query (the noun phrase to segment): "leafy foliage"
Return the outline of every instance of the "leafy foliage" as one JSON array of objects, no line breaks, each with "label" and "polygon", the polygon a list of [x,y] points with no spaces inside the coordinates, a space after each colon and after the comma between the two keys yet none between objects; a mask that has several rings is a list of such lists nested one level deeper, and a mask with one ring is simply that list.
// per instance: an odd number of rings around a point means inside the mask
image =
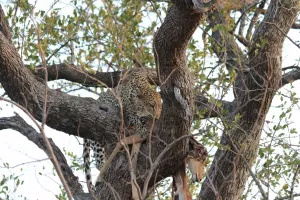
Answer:
[{"label": "leafy foliage", "polygon": [[[152,47],[152,40],[156,30],[160,25],[169,5],[164,3],[131,0],[117,1],[104,0],[100,2],[89,0],[72,0],[67,3],[56,1],[46,10],[38,8],[39,3],[35,4],[27,0],[22,0],[11,3],[6,7],[7,17],[12,28],[14,44],[18,49],[25,63],[32,68],[42,63],[38,45],[40,43],[48,64],[61,62],[72,63],[85,70],[92,71],[114,71],[131,68],[133,59],[146,66],[151,67],[155,66]],[[297,108],[299,99],[292,85],[277,93],[276,99],[280,102],[272,108],[276,115],[268,116],[263,131],[263,138],[260,144],[259,155],[252,170],[265,189],[277,196],[287,196],[293,184],[292,178],[300,165],[299,144],[296,140],[299,136],[297,129],[293,124],[293,111]],[[220,102],[215,100],[232,99],[232,86],[237,75],[235,70],[228,71],[225,63],[217,61],[213,54],[211,34],[212,30],[218,30],[227,32],[232,30],[239,17],[236,12],[232,12],[227,18],[228,26],[218,25],[210,28],[203,24],[188,45],[187,57],[189,69],[193,73],[195,82],[195,94],[204,94],[208,97],[209,101],[218,107],[222,106]],[[216,148],[220,147],[220,136],[222,132],[236,127],[237,122],[240,118],[239,114],[229,123],[224,119],[227,114],[226,110],[221,113],[222,117],[215,119],[200,120],[203,116],[204,111],[200,111],[193,124],[192,132],[197,133],[204,129],[205,133],[196,138],[210,150],[210,157],[214,155]],[[14,180],[16,188],[23,183],[18,176],[12,175],[7,177],[3,175],[0,185],[0,191],[8,200],[11,191],[6,183]],[[170,193],[165,191],[170,188],[170,179],[160,183],[160,187],[156,195],[161,199],[170,199]],[[242,199],[251,199],[258,191],[251,177]],[[72,159],[72,166],[77,170],[82,169],[78,159],[72,152],[67,152]],[[261,37],[261,42],[257,44],[256,54],[269,42]],[[66,199],[66,195],[62,189],[61,194],[57,195],[57,199]],[[190,184],[190,188],[195,194],[198,186]],[[298,172],[295,184],[299,184],[300,176]],[[218,48],[219,52],[225,51],[222,45]],[[253,15],[249,9],[248,17]],[[65,87],[67,82],[60,86]],[[206,164],[209,166],[211,160]]]}]

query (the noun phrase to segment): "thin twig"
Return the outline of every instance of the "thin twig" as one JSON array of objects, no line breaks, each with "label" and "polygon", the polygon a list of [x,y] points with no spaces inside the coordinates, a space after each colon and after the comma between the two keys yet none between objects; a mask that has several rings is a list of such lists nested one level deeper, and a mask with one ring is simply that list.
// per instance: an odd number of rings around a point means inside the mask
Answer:
[{"label": "thin twig", "polygon": [[294,189],[294,188],[297,177],[300,167],[300,165],[298,165],[294,174],[294,175],[291,187],[290,194],[290,199],[293,200],[294,198],[294,193],[293,195]]},{"label": "thin twig", "polygon": [[47,161],[50,159],[48,158],[43,158],[45,159],[40,159],[26,162],[22,163],[12,166],[6,167],[0,166],[0,168],[7,168],[11,169],[16,168],[20,166],[29,164],[34,163],[40,162],[43,161]]},{"label": "thin twig", "polygon": [[47,58],[46,63],[48,63],[51,58],[64,47],[73,39],[70,39],[68,40],[58,48]]}]

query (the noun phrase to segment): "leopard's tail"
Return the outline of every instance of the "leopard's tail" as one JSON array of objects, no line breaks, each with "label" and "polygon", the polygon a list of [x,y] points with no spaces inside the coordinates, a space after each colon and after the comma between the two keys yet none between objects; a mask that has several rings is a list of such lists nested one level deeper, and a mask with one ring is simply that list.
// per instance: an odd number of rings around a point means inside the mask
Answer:
[{"label": "leopard's tail", "polygon": [[84,139],[83,150],[84,167],[86,180],[87,186],[90,193],[93,193],[94,191],[94,187],[92,181],[91,171],[90,164],[90,157],[91,141],[88,139]]}]

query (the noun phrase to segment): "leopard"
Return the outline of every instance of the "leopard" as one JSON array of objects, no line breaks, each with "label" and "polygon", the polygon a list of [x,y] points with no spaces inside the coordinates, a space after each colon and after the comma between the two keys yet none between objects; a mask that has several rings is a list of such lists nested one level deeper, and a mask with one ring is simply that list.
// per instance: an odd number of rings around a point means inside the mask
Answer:
[{"label": "leopard", "polygon": [[123,107],[124,119],[127,124],[136,128],[135,134],[137,134],[143,137],[147,136],[149,131],[149,125],[152,125],[153,121],[159,118],[162,108],[162,106],[160,94],[153,89],[147,78],[147,76],[144,71],[138,70],[132,70],[127,73],[118,88],[119,93]]},{"label": "leopard", "polygon": [[[148,80],[147,74],[140,68],[136,67],[126,72],[120,80],[118,86],[100,94],[98,100],[103,103],[108,103],[118,109],[119,109],[122,114],[126,134],[133,134],[140,136],[142,138],[146,139],[150,132],[150,130],[154,123],[160,116],[162,108],[162,100],[159,92],[156,92]],[[84,150],[83,154],[87,185],[90,192],[94,192],[95,188],[92,183],[90,164],[90,151],[91,147],[94,152],[93,156],[96,161],[96,167],[99,171],[106,162],[106,156],[105,149],[101,146],[99,142],[86,139],[84,139]],[[96,181],[96,185],[101,181],[98,176]],[[131,131],[126,132],[126,130],[135,130]]]}]

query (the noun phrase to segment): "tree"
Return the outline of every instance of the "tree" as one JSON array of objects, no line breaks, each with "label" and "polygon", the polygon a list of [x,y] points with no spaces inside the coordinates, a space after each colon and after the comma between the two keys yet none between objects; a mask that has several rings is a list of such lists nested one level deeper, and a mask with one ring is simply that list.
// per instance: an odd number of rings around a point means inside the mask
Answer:
[{"label": "tree", "polygon": [[[188,146],[184,136],[198,130],[203,142],[209,143],[209,139],[216,138],[215,144],[218,148],[209,167],[199,195],[200,199],[233,199],[246,198],[244,192],[249,176],[255,183],[262,199],[268,199],[270,187],[278,187],[278,180],[285,177],[275,177],[275,172],[284,169],[271,167],[273,148],[259,148],[263,126],[273,98],[280,88],[300,78],[299,67],[282,68],[282,51],[284,42],[290,29],[300,27],[295,22],[299,9],[299,1],[295,0],[247,1],[214,1],[202,4],[197,1],[186,1],[174,0],[165,4],[149,1],[125,1],[116,3],[105,1],[100,5],[89,0],[79,4],[73,0],[74,8],[72,15],[59,15],[58,10],[54,9],[49,14],[42,11],[34,12],[34,6],[25,1],[18,1],[8,10],[7,15],[12,27],[13,38],[2,8],[0,15],[1,32],[0,37],[0,81],[9,98],[23,107],[36,119],[42,122],[41,133],[45,124],[64,133],[100,141],[109,153],[116,144],[120,121],[112,109],[93,99],[71,96],[64,92],[47,87],[46,81],[64,79],[81,84],[86,88],[104,86],[109,87],[117,86],[121,73],[120,69],[127,69],[134,61],[145,65],[155,66],[156,72],[151,69],[147,69],[153,80],[160,86],[163,108],[160,119],[155,123],[152,139],[143,144],[137,165],[139,173],[138,183],[142,191],[152,189],[158,182],[175,173],[182,165]],[[89,194],[84,194],[77,179],[73,174],[60,151],[53,142],[40,142],[38,134],[30,135],[33,131],[19,117],[3,118],[1,128],[12,128],[21,132],[48,153],[57,170],[60,168],[70,190],[75,199],[93,199]],[[130,175],[127,167],[128,161],[124,152],[116,157],[104,178],[108,182],[100,184],[96,192],[100,199],[131,199],[131,184],[123,184],[130,181]],[[287,196],[293,199],[295,185],[299,176],[299,158],[297,162],[289,163],[289,173],[294,174],[294,179],[287,188],[277,193],[278,197]],[[160,13],[164,11],[167,15],[154,35],[156,23],[146,24],[147,28],[142,28],[143,12],[156,13],[157,19],[161,20]],[[203,28],[204,51],[197,48],[197,42],[191,38],[199,26]],[[222,123],[222,135],[218,137],[218,126],[213,123],[207,123],[204,130],[200,130],[199,119],[215,120]],[[267,170],[255,173],[251,170],[257,158],[258,152]],[[213,54],[218,60],[217,65],[210,70],[205,63],[205,58]],[[100,64],[115,71],[112,72],[94,71],[96,59],[100,59]],[[231,101],[223,100],[224,95],[231,91],[235,99]],[[153,55],[147,42],[153,33]],[[218,88],[220,96],[211,94],[211,87]],[[268,186],[262,186],[262,181],[268,173]],[[278,124],[272,133],[284,128]],[[52,145],[55,156],[50,153],[48,145]],[[286,111],[280,116],[282,120],[290,112]],[[24,65],[22,59],[27,59],[30,65]],[[215,8],[206,15],[203,11]],[[297,98],[288,97],[296,104]],[[278,144],[284,145],[278,135]],[[235,17],[232,13],[240,13],[240,17]],[[80,44],[86,47],[76,49]],[[50,63],[65,60],[59,64]],[[33,19],[41,16],[41,21]],[[293,42],[299,49],[299,43]],[[20,10],[22,17],[17,17]],[[278,159],[278,164],[285,161]],[[28,24],[28,19],[34,20]],[[42,64],[35,67],[38,62]],[[248,31],[244,33],[246,26]]]}]

